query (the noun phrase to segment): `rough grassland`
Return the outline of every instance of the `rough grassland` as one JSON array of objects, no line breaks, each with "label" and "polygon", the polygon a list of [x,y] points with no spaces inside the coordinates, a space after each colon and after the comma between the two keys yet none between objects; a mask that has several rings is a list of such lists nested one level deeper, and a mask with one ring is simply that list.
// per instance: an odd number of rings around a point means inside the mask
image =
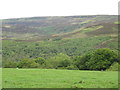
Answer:
[{"label": "rough grassland", "polygon": [[116,71],[89,71],[71,70],[64,70],[46,69],[10,69],[6,68],[8,69],[3,69],[3,88],[117,88],[118,86],[118,72]]}]

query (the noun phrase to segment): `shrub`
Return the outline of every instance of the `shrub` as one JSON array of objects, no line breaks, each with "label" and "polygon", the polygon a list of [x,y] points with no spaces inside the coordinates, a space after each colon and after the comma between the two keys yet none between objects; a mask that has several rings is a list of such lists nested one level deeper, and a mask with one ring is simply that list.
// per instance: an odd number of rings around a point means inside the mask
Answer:
[{"label": "shrub", "polygon": [[106,70],[110,71],[118,71],[118,69],[120,66],[118,63],[119,62],[116,62],[112,64],[109,68],[109,69]]},{"label": "shrub", "polygon": [[23,59],[19,62],[18,67],[21,68],[35,68],[39,66],[39,64],[38,64],[33,60],[29,59],[25,58],[27,59]]},{"label": "shrub", "polygon": [[16,68],[17,66],[17,62],[13,61],[5,61],[7,62],[3,63],[3,67],[8,68]]},{"label": "shrub", "polygon": [[66,67],[70,65],[71,64],[70,60],[65,59],[65,60],[60,61],[60,62],[58,66],[59,67]]},{"label": "shrub", "polygon": [[37,57],[39,58],[34,59],[35,62],[41,65],[45,63],[45,59],[41,57]]},{"label": "shrub", "polygon": [[66,69],[71,70],[78,70],[78,68],[74,65],[69,65],[71,66],[66,67]]},{"label": "shrub", "polygon": [[48,59],[50,60],[47,60],[47,65],[45,66],[49,66],[51,68],[56,68],[56,69],[60,67],[68,67],[66,66],[70,65],[70,57],[68,55],[61,53],[59,54],[58,54],[55,56]]}]

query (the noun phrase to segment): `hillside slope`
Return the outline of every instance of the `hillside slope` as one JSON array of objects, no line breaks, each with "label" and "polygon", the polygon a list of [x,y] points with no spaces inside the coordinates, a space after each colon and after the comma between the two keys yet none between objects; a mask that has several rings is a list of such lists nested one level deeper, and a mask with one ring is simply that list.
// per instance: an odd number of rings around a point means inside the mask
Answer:
[{"label": "hillside slope", "polygon": [[[90,31],[91,30],[86,30],[89,31],[91,35],[92,34],[101,34],[105,32],[111,33],[114,32],[112,28],[111,29],[112,25],[115,30],[116,28],[116,27],[114,23],[115,22],[117,21],[117,16],[101,16],[97,15],[99,16],[73,16],[55,17],[37,17],[27,18],[9,19],[3,20],[2,30],[3,32],[3,39],[10,39],[29,40],[41,40],[49,38],[53,38],[60,35],[60,36],[63,35],[65,37],[67,37],[77,33],[78,32],[82,29],[83,32],[84,28],[93,28],[93,26],[103,26],[103,32],[99,31],[98,30],[94,32],[90,32]],[[87,35],[89,34],[88,32]],[[105,29],[104,27],[105,25]],[[109,32],[108,30],[109,28]]]},{"label": "hillside slope", "polygon": [[117,43],[118,37],[118,26],[120,26],[120,25],[117,20],[117,16],[107,15],[99,16],[101,15],[95,15],[93,16],[75,16],[55,17],[37,17],[27,18],[11,19],[3,20],[3,24],[2,28],[3,33],[2,37],[3,43],[3,61],[10,60],[18,61],[19,60],[25,58],[34,58],[38,57],[49,58],[61,53],[65,54],[71,57],[71,58],[77,56],[82,55],[88,52],[98,48],[105,48],[118,49],[118,41]]}]

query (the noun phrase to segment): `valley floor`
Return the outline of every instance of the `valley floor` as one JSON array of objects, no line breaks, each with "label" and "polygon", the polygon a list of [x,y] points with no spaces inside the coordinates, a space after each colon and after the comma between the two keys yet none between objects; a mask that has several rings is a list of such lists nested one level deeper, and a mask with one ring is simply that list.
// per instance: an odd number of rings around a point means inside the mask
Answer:
[{"label": "valley floor", "polygon": [[117,88],[118,86],[118,72],[116,71],[91,71],[73,70],[65,70],[47,69],[15,69],[5,68],[3,69],[2,70],[2,82],[3,88]]}]

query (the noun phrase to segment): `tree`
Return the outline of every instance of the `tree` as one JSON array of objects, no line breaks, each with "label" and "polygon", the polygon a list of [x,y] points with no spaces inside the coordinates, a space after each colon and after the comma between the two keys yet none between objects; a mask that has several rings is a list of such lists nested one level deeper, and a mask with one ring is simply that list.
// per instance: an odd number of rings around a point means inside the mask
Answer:
[{"label": "tree", "polygon": [[94,70],[104,70],[110,67],[113,62],[117,62],[118,60],[118,52],[117,51],[106,48],[100,48],[102,49],[98,49],[93,51],[86,54],[81,57],[79,57],[79,59],[77,61],[76,65],[79,69]]}]

